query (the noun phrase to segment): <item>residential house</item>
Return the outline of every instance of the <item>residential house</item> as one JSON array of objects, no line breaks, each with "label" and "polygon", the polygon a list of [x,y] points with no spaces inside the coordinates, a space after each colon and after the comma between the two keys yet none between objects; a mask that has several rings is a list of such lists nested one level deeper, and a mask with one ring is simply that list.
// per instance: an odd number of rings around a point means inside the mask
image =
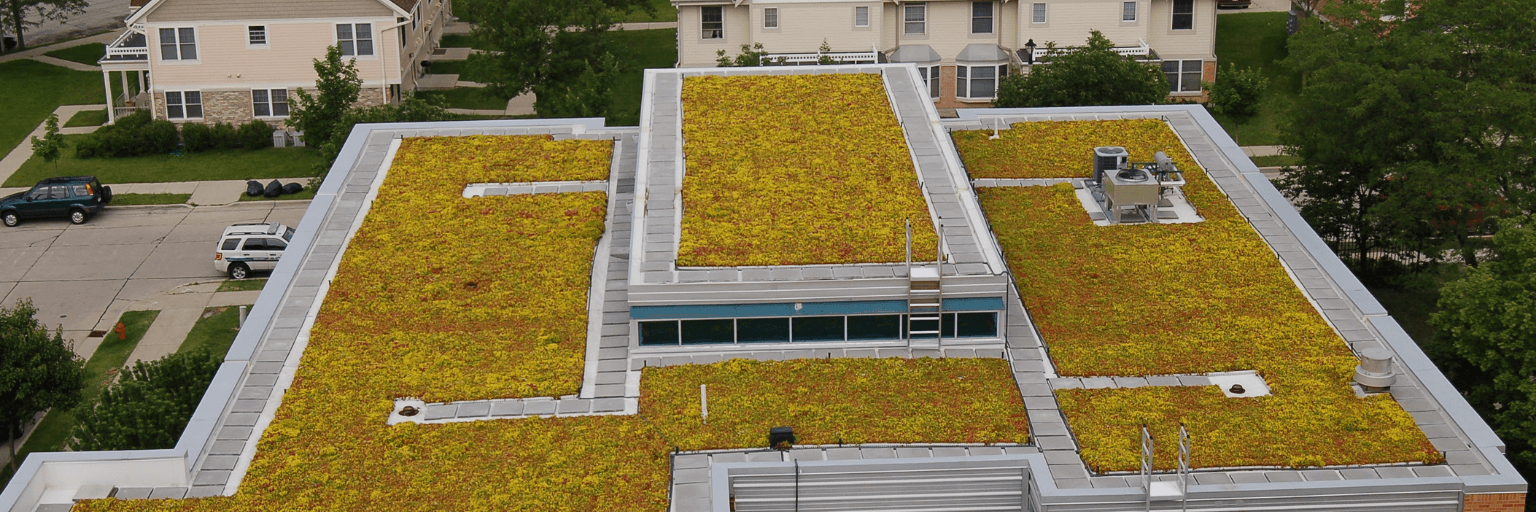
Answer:
[{"label": "residential house", "polygon": [[112,117],[134,109],[150,109],[156,118],[175,122],[240,123],[259,118],[278,125],[287,120],[293,91],[302,88],[313,89],[317,78],[312,61],[324,58],[328,46],[337,45],[345,58],[353,59],[363,84],[358,104],[371,105],[400,101],[402,91],[414,90],[416,79],[423,73],[420,64],[438,43],[451,1],[447,0],[278,0],[266,2],[236,2],[217,0],[133,0],[125,32],[107,48],[107,54],[100,62],[109,92],[113,73],[119,73],[123,91],[130,89],[130,73],[136,71],[139,94],[108,103],[122,107],[109,110]]},{"label": "residential house", "polygon": [[679,67],[714,66],[720,50],[733,57],[743,45],[761,43],[774,61],[781,57],[788,63],[813,62],[823,42],[844,63],[896,62],[917,64],[938,108],[988,107],[995,96],[999,78],[1011,72],[1025,71],[1046,54],[1047,43],[1054,42],[1058,48],[1084,44],[1091,30],[1098,30],[1115,43],[1121,53],[1159,64],[1169,78],[1171,98],[1204,98],[1200,83],[1215,81],[1216,0],[1082,0],[1002,1],[740,0],[671,0],[679,11]]}]

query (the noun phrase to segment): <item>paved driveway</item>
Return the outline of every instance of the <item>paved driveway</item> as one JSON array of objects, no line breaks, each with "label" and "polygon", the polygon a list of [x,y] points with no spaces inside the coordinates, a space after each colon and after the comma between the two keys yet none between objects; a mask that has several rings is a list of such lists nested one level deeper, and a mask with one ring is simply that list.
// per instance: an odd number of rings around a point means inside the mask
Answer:
[{"label": "paved driveway", "polygon": [[81,225],[72,225],[66,220],[30,220],[15,228],[0,228],[0,296],[7,308],[21,298],[30,298],[39,310],[38,319],[52,327],[63,326],[65,338],[75,342],[76,351],[85,357],[94,351],[101,338],[87,338],[91,330],[109,330],[123,311],[138,303],[153,303],[185,290],[185,284],[224,280],[224,276],[213,268],[212,253],[217,239],[227,225],[239,222],[279,222],[296,226],[310,201],[281,201],[198,207],[111,207]]}]

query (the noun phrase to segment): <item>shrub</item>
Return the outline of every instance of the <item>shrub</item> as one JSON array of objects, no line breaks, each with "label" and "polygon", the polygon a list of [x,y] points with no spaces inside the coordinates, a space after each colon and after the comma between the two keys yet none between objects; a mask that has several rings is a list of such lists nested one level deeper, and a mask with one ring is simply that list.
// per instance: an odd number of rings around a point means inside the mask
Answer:
[{"label": "shrub", "polygon": [[120,157],[167,153],[174,151],[177,140],[177,131],[174,124],[164,120],[153,120],[148,111],[138,111],[131,115],[122,117],[113,125],[104,126],[77,144],[77,158],[104,157]]},{"label": "shrub", "polygon": [[188,152],[198,152],[205,151],[213,147],[212,132],[208,125],[200,123],[186,123],[182,125],[181,133],[184,149]]},{"label": "shrub", "polygon": [[154,120],[147,124],[142,131],[142,153],[137,154],[162,154],[169,153],[175,150],[178,142],[178,133],[175,124],[166,120]]},{"label": "shrub", "polygon": [[228,123],[221,122],[212,126],[211,131],[213,148],[218,149],[230,149],[238,147],[238,139],[237,132],[234,126]]},{"label": "shrub", "polygon": [[267,122],[260,120],[253,120],[244,124],[238,129],[237,134],[238,142],[237,146],[252,150],[263,149],[261,148],[272,147],[272,135],[274,130]]},{"label": "shrub", "polygon": [[206,351],[171,354],[157,361],[138,361],[131,367],[125,367],[121,378],[105,390],[97,403],[82,406],[75,411],[77,421],[72,430],[71,450],[119,450],[160,449],[173,447],[222,362],[222,356]]},{"label": "shrub", "polygon": [[1268,84],[1267,79],[1255,68],[1239,69],[1229,63],[1226,71],[1222,72],[1215,83],[1205,84],[1210,93],[1210,108],[1215,112],[1241,118],[1249,117],[1257,113],[1259,102]]}]

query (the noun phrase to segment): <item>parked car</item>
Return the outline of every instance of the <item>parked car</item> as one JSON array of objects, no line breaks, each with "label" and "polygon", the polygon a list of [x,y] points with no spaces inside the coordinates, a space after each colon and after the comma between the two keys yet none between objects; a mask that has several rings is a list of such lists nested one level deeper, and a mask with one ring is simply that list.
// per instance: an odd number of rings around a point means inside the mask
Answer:
[{"label": "parked car", "polygon": [[232,225],[226,228],[216,247],[214,263],[216,269],[227,274],[231,279],[244,279],[254,271],[270,271],[274,269],[294,234],[294,229],[278,223],[248,223]]},{"label": "parked car", "polygon": [[109,187],[102,186],[94,176],[48,178],[40,181],[29,191],[0,198],[0,218],[7,227],[18,226],[22,219],[65,217],[75,224],[82,224],[108,204],[113,196]]}]

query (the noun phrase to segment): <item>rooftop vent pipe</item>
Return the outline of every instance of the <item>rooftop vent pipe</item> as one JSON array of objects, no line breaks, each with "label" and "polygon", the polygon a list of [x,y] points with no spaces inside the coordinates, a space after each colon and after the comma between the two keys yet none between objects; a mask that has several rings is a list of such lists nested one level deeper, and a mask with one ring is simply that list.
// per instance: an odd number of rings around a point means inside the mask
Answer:
[{"label": "rooftop vent pipe", "polygon": [[1355,370],[1354,380],[1368,393],[1386,392],[1395,381],[1395,376],[1391,367],[1391,353],[1381,348],[1374,348],[1363,351],[1360,355],[1361,362]]}]

